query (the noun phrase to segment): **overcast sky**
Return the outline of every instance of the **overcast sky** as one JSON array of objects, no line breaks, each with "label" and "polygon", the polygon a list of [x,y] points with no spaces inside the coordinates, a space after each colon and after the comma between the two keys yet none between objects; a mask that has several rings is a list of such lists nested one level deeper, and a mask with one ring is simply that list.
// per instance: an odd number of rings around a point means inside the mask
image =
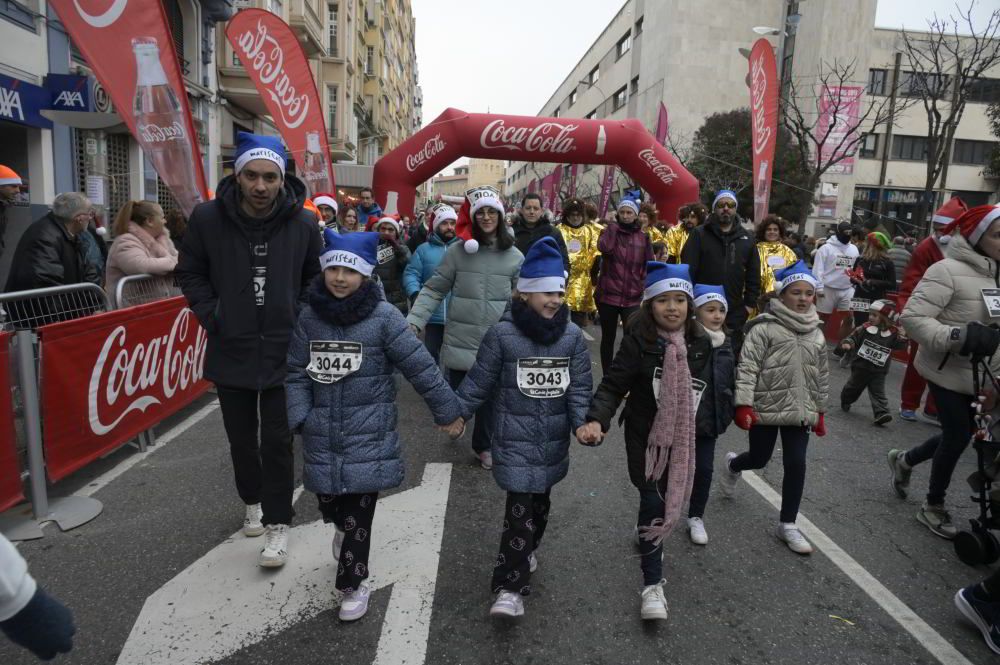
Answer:
[{"label": "overcast sky", "polygon": [[[420,82],[423,93],[423,120],[427,124],[449,106],[472,112],[499,112],[517,115],[535,115],[623,5],[620,0],[465,0],[459,3],[442,0],[410,0],[417,24],[416,45]],[[926,28],[925,17],[955,13],[954,0],[879,0],[875,25],[882,27]],[[979,0],[974,17],[986,15],[1000,4],[1000,0]],[[808,4],[804,3],[801,11],[806,12]]]}]

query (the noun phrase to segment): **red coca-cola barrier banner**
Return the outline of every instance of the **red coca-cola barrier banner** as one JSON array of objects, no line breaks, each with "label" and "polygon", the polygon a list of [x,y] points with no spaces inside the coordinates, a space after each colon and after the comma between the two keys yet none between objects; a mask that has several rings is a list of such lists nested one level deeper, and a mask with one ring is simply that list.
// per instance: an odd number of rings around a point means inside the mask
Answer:
[{"label": "red coca-cola barrier banner", "polygon": [[750,92],[753,155],[752,162],[754,185],[754,222],[760,222],[768,214],[773,164],[777,135],[778,107],[778,87],[776,63],[773,48],[767,39],[761,38],[755,42],[751,51],[749,62],[751,87]]},{"label": "red coca-cola barrier banner", "polygon": [[55,482],[131,439],[185,406],[210,387],[202,378],[207,336],[182,296],[170,299],[51,325],[39,328],[41,397],[44,426],[43,442],[49,478]]},{"label": "red coca-cola barrier banner", "polygon": [[467,113],[450,107],[431,123],[381,158],[374,166],[373,187],[376,199],[386,211],[409,215],[413,214],[417,186],[462,156],[494,159],[560,163],[609,164],[619,166],[641,187],[655,196],[666,218],[676,219],[680,206],[699,199],[698,182],[655,138],[638,120],[576,119]]},{"label": "red coca-cola barrier banner", "polygon": [[80,50],[111,99],[116,110],[141,146],[157,173],[168,187],[186,216],[190,214],[196,204],[208,198],[202,159],[189,107],[185,86],[162,4],[155,0],[50,0],[49,4],[56,12],[74,43]]},{"label": "red coca-cola barrier banner", "polygon": [[299,176],[308,186],[311,194],[336,191],[324,116],[311,69],[299,42],[289,26],[279,16],[261,9],[246,9],[240,11],[230,20],[226,29],[226,36],[261,96],[287,147],[295,157]]},{"label": "red coca-cola barrier banner", "polygon": [[19,465],[16,451],[13,406],[11,395],[9,346],[11,335],[7,333],[0,333],[0,512],[20,502],[24,498]]}]

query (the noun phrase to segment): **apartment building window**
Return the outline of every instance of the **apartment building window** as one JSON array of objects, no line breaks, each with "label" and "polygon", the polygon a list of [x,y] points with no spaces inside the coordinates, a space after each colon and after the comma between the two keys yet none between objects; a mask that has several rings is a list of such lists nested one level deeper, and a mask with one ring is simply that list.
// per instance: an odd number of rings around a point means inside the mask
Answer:
[{"label": "apartment building window", "polygon": [[554,110],[553,115],[553,117],[559,117],[561,112],[561,111],[560,107],[558,107]]},{"label": "apartment building window", "polygon": [[333,137],[338,137],[338,105],[339,87],[335,84],[331,84],[327,86],[328,98],[328,112],[327,127],[329,134]]},{"label": "apartment building window", "polygon": [[634,33],[636,37],[640,36],[642,34],[643,22],[644,17],[640,17],[635,23],[634,28]]},{"label": "apartment building window", "polygon": [[382,59],[381,57],[382,63],[382,78],[384,79],[388,78],[388,60],[383,53]]},{"label": "apartment building window", "polygon": [[613,111],[616,111],[621,108],[625,106],[627,101],[627,94],[626,87],[623,87],[616,91],[613,96]]},{"label": "apartment building window", "polygon": [[631,34],[626,32],[626,35],[617,42],[616,49],[616,59],[619,59],[629,51],[631,47]]},{"label": "apartment building window", "polygon": [[945,99],[950,89],[949,76],[931,73],[911,72],[906,72],[901,75],[900,95],[910,97],[920,97],[927,95],[941,99]]},{"label": "apartment building window", "polygon": [[886,86],[887,77],[888,73],[886,69],[869,69],[869,76],[867,93],[874,95],[884,95]]},{"label": "apartment building window", "polygon": [[629,94],[631,96],[637,95],[639,90],[639,76],[637,76],[632,79],[630,83]]},{"label": "apartment building window", "polygon": [[893,141],[890,158],[896,160],[909,160],[922,161],[926,159],[927,153],[927,141],[926,137],[897,135],[893,137]]},{"label": "apartment building window", "polygon": [[590,86],[594,85],[599,81],[600,75],[599,66],[590,71],[588,78],[588,82]]},{"label": "apartment building window", "polygon": [[982,166],[987,165],[993,149],[997,144],[993,142],[956,139],[954,143],[953,156],[953,164],[960,164]]},{"label": "apartment building window", "polygon": [[595,119],[597,116],[597,109],[595,109],[589,113],[585,116],[585,119]]},{"label": "apartment building window", "polygon": [[569,105],[571,106],[576,103],[578,97],[578,93],[575,89],[570,93],[569,100]]},{"label": "apartment building window", "polygon": [[268,0],[268,11],[280,17],[283,16],[283,4],[282,0]]},{"label": "apartment building window", "polygon": [[875,158],[877,154],[879,138],[879,134],[867,133],[860,144],[859,153],[860,158]]},{"label": "apartment building window", "polygon": [[1000,102],[1000,79],[990,78],[976,78],[969,81],[968,102],[991,103],[996,103]]},{"label": "apartment building window", "polygon": [[366,49],[365,72],[368,75],[374,75],[374,46],[367,46]]},{"label": "apartment building window", "polygon": [[331,57],[339,57],[338,36],[338,24],[339,4],[328,4],[328,52]]},{"label": "apartment building window", "polygon": [[35,32],[35,17],[33,12],[22,6],[22,3],[8,0],[0,0],[0,16],[17,25],[30,31]]}]

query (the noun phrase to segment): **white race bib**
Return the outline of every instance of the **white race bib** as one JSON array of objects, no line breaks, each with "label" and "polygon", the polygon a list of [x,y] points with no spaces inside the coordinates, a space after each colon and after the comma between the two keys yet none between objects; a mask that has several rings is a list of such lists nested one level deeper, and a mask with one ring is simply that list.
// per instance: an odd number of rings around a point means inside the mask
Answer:
[{"label": "white race bib", "polygon": [[982,297],[987,308],[990,318],[1000,318],[1000,289],[996,288],[986,288],[981,290]]},{"label": "white race bib", "polygon": [[870,300],[859,298],[852,298],[850,302],[850,311],[855,312],[865,312],[869,311],[870,304]]},{"label": "white race bib", "polygon": [[379,247],[377,253],[378,264],[384,264],[392,260],[394,254],[394,250],[392,246],[387,244]]},{"label": "white race bib", "polygon": [[781,269],[786,266],[786,261],[784,257],[780,256],[769,256],[767,259],[768,266],[775,270]]},{"label": "white race bib", "polygon": [[874,343],[869,340],[865,340],[857,352],[858,357],[868,361],[879,367],[884,367],[891,354],[891,349]]},{"label": "white race bib", "polygon": [[310,363],[306,369],[307,374],[316,382],[326,384],[331,384],[358,370],[362,361],[362,344],[355,342],[333,341],[310,341]]},{"label": "white race bib", "polygon": [[569,365],[569,358],[553,358],[533,357],[519,359],[517,363],[516,378],[519,391],[526,396],[534,398],[554,398],[564,396],[570,382]]},{"label": "white race bib", "polygon": [[[700,404],[701,399],[707,384],[705,381],[692,377],[692,398],[693,410],[696,412]],[[662,373],[662,368],[658,367],[654,371],[652,386],[654,397],[658,402]]]},{"label": "white race bib", "polygon": [[854,265],[854,257],[846,255],[837,255],[835,263],[838,268],[847,269],[852,269]]},{"label": "white race bib", "polygon": [[575,239],[571,239],[567,245],[568,252],[573,253],[577,253],[581,250],[582,246],[579,240]]},{"label": "white race bib", "polygon": [[253,270],[253,286],[256,306],[263,306],[265,302],[266,272],[266,266],[255,266]]}]

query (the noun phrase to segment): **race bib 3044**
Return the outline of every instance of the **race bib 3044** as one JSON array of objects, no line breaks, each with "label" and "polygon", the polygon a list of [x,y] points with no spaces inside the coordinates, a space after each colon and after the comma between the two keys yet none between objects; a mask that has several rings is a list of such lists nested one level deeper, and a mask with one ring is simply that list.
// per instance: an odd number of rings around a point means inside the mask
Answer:
[{"label": "race bib 3044", "polygon": [[358,370],[363,358],[363,348],[361,343],[355,342],[310,340],[310,362],[306,369],[307,374],[316,382],[326,384],[331,384]]}]

